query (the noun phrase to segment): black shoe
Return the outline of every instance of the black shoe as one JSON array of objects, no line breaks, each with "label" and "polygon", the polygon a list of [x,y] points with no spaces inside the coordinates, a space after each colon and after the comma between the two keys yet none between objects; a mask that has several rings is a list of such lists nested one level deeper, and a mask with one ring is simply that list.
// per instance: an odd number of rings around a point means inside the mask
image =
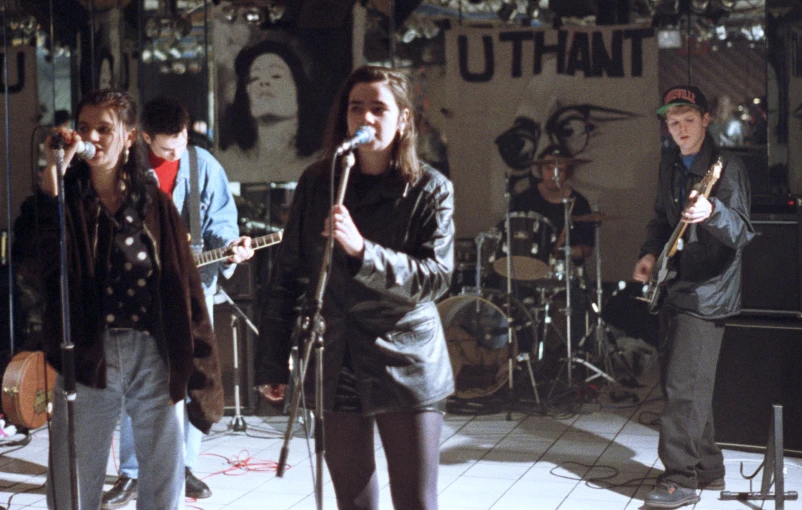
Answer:
[{"label": "black shoe", "polygon": [[645,501],[646,506],[657,508],[663,508],[674,509],[682,506],[699,502],[701,498],[697,494],[694,489],[687,488],[670,481],[659,481],[653,490],[646,496]]},{"label": "black shoe", "polygon": [[202,499],[211,497],[212,493],[208,485],[196,477],[189,468],[185,468],[186,481],[185,490],[185,496],[189,498]]},{"label": "black shoe", "polygon": [[101,508],[104,510],[112,510],[124,507],[137,498],[137,479],[130,478],[124,475],[120,475],[113,485],[112,488],[103,495]]},{"label": "black shoe", "polygon": [[698,487],[700,490],[721,491],[726,489],[725,481],[723,477],[722,477],[709,481],[698,481]]}]

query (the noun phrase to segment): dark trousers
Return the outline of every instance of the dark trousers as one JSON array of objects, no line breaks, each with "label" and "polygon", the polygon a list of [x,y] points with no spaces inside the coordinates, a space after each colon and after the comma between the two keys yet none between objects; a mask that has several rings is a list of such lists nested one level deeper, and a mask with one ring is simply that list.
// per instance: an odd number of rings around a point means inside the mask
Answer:
[{"label": "dark trousers", "polygon": [[665,406],[660,421],[659,456],[666,469],[661,479],[674,482],[684,487],[695,489],[700,482],[709,482],[724,476],[723,456],[715,442],[712,404],[716,369],[724,331],[723,322],[703,319],[668,309],[661,311],[661,353],[662,383],[665,400]]},{"label": "dark trousers", "polygon": [[377,425],[386,458],[393,506],[397,510],[438,510],[437,484],[439,465],[439,442],[444,416],[438,411],[406,411],[382,413],[372,417],[353,412],[327,412],[324,419],[325,457],[336,495],[338,510],[379,510],[379,484],[375,460],[374,429]]}]

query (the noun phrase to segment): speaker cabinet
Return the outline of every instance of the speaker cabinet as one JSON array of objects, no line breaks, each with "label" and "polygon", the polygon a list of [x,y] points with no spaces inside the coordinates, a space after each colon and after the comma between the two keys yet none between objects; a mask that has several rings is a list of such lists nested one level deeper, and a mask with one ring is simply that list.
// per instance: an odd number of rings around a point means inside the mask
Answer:
[{"label": "speaker cabinet", "polygon": [[784,449],[802,453],[802,386],[802,321],[778,321],[737,319],[727,323],[717,370],[714,397],[714,419],[717,442],[750,447],[766,447],[771,420],[772,404],[783,405]]},{"label": "speaker cabinet", "polygon": [[[252,414],[256,404],[256,396],[253,390],[254,382],[254,371],[253,367],[255,335],[234,307],[228,303],[215,304],[214,311],[214,327],[218,347],[225,401],[225,408],[226,414],[235,414],[236,408],[236,388],[235,383],[239,384],[240,414]],[[252,322],[256,322],[253,312],[254,307],[250,301],[234,302]]]},{"label": "speaker cabinet", "polygon": [[800,292],[802,288],[802,237],[800,233],[800,214],[752,214],[752,222],[757,235],[743,251],[742,282],[743,286],[742,301],[743,314],[752,315],[802,318],[802,296]]}]

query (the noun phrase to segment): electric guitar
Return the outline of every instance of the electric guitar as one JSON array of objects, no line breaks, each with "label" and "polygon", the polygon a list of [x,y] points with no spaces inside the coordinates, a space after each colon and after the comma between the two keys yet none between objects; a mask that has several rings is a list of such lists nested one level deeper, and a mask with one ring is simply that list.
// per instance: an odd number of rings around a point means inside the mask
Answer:
[{"label": "electric guitar", "polygon": [[[677,272],[672,263],[675,254],[682,249],[682,237],[688,226],[688,222],[680,221],[675,228],[673,233],[656,262],[643,296],[637,299],[648,302],[648,311],[653,314],[657,313],[664,295],[666,284],[676,276]],[[698,194],[708,198],[713,187],[720,177],[724,163],[723,159],[719,157],[706,174],[697,187]]]},{"label": "electric guitar", "polygon": [[[230,247],[222,247],[193,255],[195,264],[199,267],[222,260],[232,255],[233,253]],[[256,250],[268,247],[277,244],[282,240],[283,230],[260,237],[252,238],[251,247]]]}]

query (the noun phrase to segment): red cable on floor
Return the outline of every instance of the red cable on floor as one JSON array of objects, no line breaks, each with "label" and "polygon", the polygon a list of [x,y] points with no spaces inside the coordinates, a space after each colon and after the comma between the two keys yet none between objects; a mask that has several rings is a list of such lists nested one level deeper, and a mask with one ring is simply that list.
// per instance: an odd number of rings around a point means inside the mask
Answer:
[{"label": "red cable on floor", "polygon": [[[199,479],[205,480],[213,476],[221,474],[228,476],[241,476],[249,472],[276,472],[278,467],[278,463],[274,461],[269,461],[253,459],[247,450],[243,450],[234,457],[226,457],[222,455],[211,453],[201,454],[204,456],[214,456],[224,459],[231,467],[209,474]],[[186,507],[198,510],[203,510],[202,507],[187,504]],[[190,503],[197,503],[197,500],[193,498],[185,498]],[[293,466],[287,465],[285,469],[289,469]],[[241,457],[244,453],[245,457]]]},{"label": "red cable on floor", "polygon": [[[278,467],[278,462],[262,460],[252,458],[247,450],[242,450],[238,455],[229,458],[222,455],[211,453],[202,454],[205,456],[215,456],[223,459],[231,466],[220,471],[212,473],[202,479],[205,479],[218,474],[223,474],[229,476],[240,476],[250,472],[276,472]],[[287,469],[292,468],[288,464]]]}]

